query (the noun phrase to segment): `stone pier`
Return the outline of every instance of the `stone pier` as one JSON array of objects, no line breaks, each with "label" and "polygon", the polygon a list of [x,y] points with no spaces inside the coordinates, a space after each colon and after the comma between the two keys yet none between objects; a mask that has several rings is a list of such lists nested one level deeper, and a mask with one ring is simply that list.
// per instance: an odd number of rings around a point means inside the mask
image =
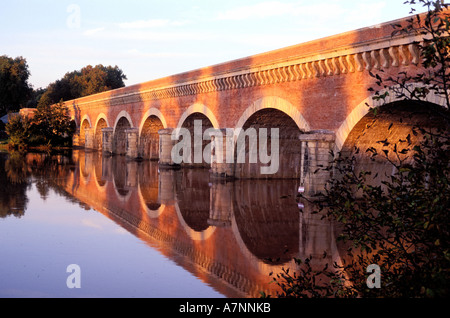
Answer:
[{"label": "stone pier", "polygon": [[172,158],[172,150],[177,141],[172,140],[172,135],[175,129],[172,128],[167,128],[158,131],[160,143],[159,141],[159,163],[162,168],[176,168],[180,166],[175,163]]},{"label": "stone pier", "polygon": [[331,176],[331,171],[325,170],[333,158],[331,154],[335,144],[335,135],[333,132],[325,130],[319,130],[300,135],[302,151],[301,173],[300,182],[301,180],[301,185],[304,189],[304,196],[309,197],[319,196],[325,193],[325,186]]},{"label": "stone pier", "polygon": [[139,130],[136,128],[129,128],[125,130],[126,142],[126,157],[134,159],[138,157],[138,150],[139,134]]},{"label": "stone pier", "polygon": [[85,148],[88,149],[94,149],[94,129],[90,128],[86,128],[85,131]]},{"label": "stone pier", "polygon": [[114,131],[113,128],[104,128],[102,129],[103,139],[102,137],[103,144],[102,148],[104,153],[111,154],[113,153],[113,135]]},{"label": "stone pier", "polygon": [[223,129],[217,129],[211,130],[210,134],[211,142],[211,173],[212,177],[216,178],[225,179],[232,179],[235,177],[234,164],[234,152],[233,129],[229,128]]}]

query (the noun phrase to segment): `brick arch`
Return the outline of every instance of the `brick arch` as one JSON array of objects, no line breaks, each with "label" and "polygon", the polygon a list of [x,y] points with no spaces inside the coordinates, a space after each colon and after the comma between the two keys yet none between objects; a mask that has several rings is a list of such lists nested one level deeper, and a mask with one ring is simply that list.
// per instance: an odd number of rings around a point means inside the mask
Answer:
[{"label": "brick arch", "polygon": [[[424,136],[418,131],[413,134],[413,127],[419,127],[429,130],[449,127],[450,117],[441,105],[427,101],[401,100],[393,99],[388,104],[378,106],[377,114],[367,111],[365,115],[353,125],[342,144],[336,146],[342,156],[356,159],[353,168],[356,174],[362,171],[370,171],[377,176],[366,180],[372,185],[379,186],[391,176],[396,171],[391,163],[401,160],[406,164],[413,161],[413,152],[400,153],[405,149],[413,149],[415,145],[419,145]],[[372,156],[376,150],[377,156]],[[399,153],[395,152],[396,147]]]},{"label": "brick arch", "polygon": [[133,123],[130,115],[125,111],[121,111],[117,117],[114,125],[113,146],[113,153],[120,155],[126,155],[126,146],[127,140],[125,130],[129,128],[134,128]]},{"label": "brick arch", "polygon": [[[290,104],[286,101],[275,97],[270,98],[263,98],[252,104],[243,114],[237,124],[235,131],[235,169],[234,173],[235,177],[244,179],[251,178],[258,178],[270,179],[279,178],[290,178],[297,179],[300,177],[301,153],[301,145],[300,136],[304,131],[309,129],[309,126],[298,111]],[[260,159],[261,149],[263,149],[263,153],[271,154],[270,163],[264,162]],[[262,129],[266,130],[267,141],[260,140]],[[264,145],[268,149],[264,153]],[[272,128],[278,129],[272,133]],[[274,139],[273,133],[277,134]]]},{"label": "brick arch", "polygon": [[[382,94],[386,92],[388,93],[387,101],[378,101],[374,100],[375,95],[370,96],[357,105],[353,110],[347,117],[341,125],[336,132],[335,152],[341,151],[347,138],[354,128],[369,112],[370,108],[377,108],[381,106],[385,103],[389,104],[402,101],[403,99],[397,97],[397,92],[396,94],[395,88],[391,87],[386,90],[380,93]],[[441,97],[430,93],[424,101],[429,103],[438,105],[446,108],[445,100]],[[415,86],[424,86],[417,84],[412,84],[412,88]]]},{"label": "brick arch", "polygon": [[85,130],[89,128],[92,128],[92,123],[90,118],[88,114],[84,115],[80,122],[79,130],[80,128],[79,137],[79,146],[84,146],[85,144]]},{"label": "brick arch", "polygon": [[102,150],[103,146],[103,136],[102,129],[110,127],[110,125],[107,116],[103,113],[102,113],[98,115],[95,125],[94,130],[94,148],[100,150]]},{"label": "brick arch", "polygon": [[161,122],[164,128],[167,128],[167,122],[163,114],[159,110],[155,108],[151,108],[143,115],[139,128],[139,136],[141,136],[142,131],[144,127],[146,121],[149,117],[154,116],[158,118]]},{"label": "brick arch", "polygon": [[310,125],[304,118],[301,114],[291,103],[284,99],[274,96],[270,96],[268,97],[264,97],[256,101],[249,106],[243,113],[235,126],[235,137],[237,137],[240,131],[251,116],[257,112],[264,109],[270,108],[279,110],[283,112],[293,119],[296,124],[300,130],[305,131],[310,131]]},{"label": "brick arch", "polygon": [[[205,157],[212,157],[206,153],[211,150],[210,145],[210,141],[202,136],[209,129],[218,128],[219,124],[215,116],[212,111],[202,104],[194,104],[186,110],[180,119],[177,129],[187,129],[190,134],[191,143],[190,158],[189,162],[187,161],[183,162],[183,166],[210,168],[210,161],[205,160]],[[196,121],[201,121],[202,125],[201,154],[198,149],[195,143],[199,141],[195,136],[195,125]]]},{"label": "brick arch", "polygon": [[102,113],[98,115],[98,116],[94,127],[96,131],[98,126],[98,125],[101,119],[103,119],[106,123],[108,128],[109,126],[110,128],[110,124],[109,121],[107,117],[104,113]]},{"label": "brick arch", "polygon": [[115,120],[114,127],[114,133],[116,129],[119,122],[122,117],[123,119],[123,117],[127,119],[129,123],[131,128],[134,128],[134,125],[132,119],[130,115],[127,111],[123,110],[117,116]]},{"label": "brick arch", "polygon": [[85,114],[82,118],[80,122],[80,129],[82,125],[85,120],[89,123],[89,127],[92,127],[92,122],[89,115],[87,114]]},{"label": "brick arch", "polygon": [[139,135],[138,156],[145,159],[155,160],[159,160],[159,136],[158,131],[162,129],[167,128],[167,123],[162,113],[158,109],[152,108],[146,112],[143,117],[139,129]]},{"label": "brick arch", "polygon": [[177,128],[181,128],[188,117],[196,113],[200,113],[207,117],[210,121],[212,124],[214,128],[219,128],[220,126],[216,117],[212,111],[206,106],[203,104],[197,103],[192,105],[184,112],[179,121],[178,124]]},{"label": "brick arch", "polygon": [[[405,147],[400,140],[406,140],[407,136],[411,145],[418,144],[423,136],[419,133],[413,135],[412,130],[415,126],[427,129],[446,128],[450,119],[447,114],[442,113],[442,106],[422,101],[401,100],[386,104],[380,107],[376,115],[371,112],[369,112],[356,124],[348,135],[340,151],[346,155],[351,153],[361,159],[365,159],[371,154],[366,154],[366,149],[371,148],[376,149],[379,154],[384,150],[393,150],[393,146],[396,145],[401,149]],[[361,150],[359,152],[355,151],[357,147]]]}]

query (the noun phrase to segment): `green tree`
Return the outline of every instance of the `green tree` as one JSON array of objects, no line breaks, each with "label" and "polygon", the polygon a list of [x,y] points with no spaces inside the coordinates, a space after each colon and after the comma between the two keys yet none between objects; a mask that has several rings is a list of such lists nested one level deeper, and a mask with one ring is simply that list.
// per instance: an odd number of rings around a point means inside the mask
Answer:
[{"label": "green tree", "polygon": [[71,146],[72,137],[76,129],[75,122],[70,118],[67,106],[62,101],[54,105],[46,106],[39,106],[32,119],[19,115],[12,115],[6,127],[6,133],[10,136],[9,145],[13,148],[26,148],[32,146]]},{"label": "green tree", "polygon": [[[406,26],[396,25],[394,33],[411,33],[424,35],[424,40],[420,44],[424,71],[414,75],[403,73],[395,77],[383,77],[384,73],[373,75],[377,80],[378,90],[373,89],[377,100],[385,100],[388,95],[386,88],[393,87],[397,98],[421,104],[430,93],[440,95],[446,103],[445,108],[438,109],[443,125],[430,129],[418,126],[413,127],[410,134],[390,145],[380,140],[384,146],[381,152],[372,147],[365,149],[355,149],[352,155],[337,153],[327,170],[334,173],[328,183],[326,193],[319,202],[315,200],[316,212],[338,224],[342,230],[339,239],[347,243],[347,256],[343,264],[328,265],[321,269],[311,266],[312,259],[296,260],[301,269],[297,272],[287,269],[272,275],[274,282],[281,287],[278,297],[448,297],[450,276],[450,231],[449,227],[450,207],[450,113],[450,105],[448,93],[450,53],[450,21],[447,6],[440,1],[411,1],[404,2],[410,5],[422,4],[428,11],[424,14],[412,16]],[[358,152],[369,154],[370,160],[380,159],[395,172],[383,179],[375,172],[358,169],[359,159]],[[381,266],[383,284],[381,289],[369,289],[366,283],[367,276],[366,269],[371,263]],[[382,115],[383,107],[371,111],[375,117]]]},{"label": "green tree", "polygon": [[70,118],[68,108],[62,100],[60,102],[54,105],[45,106],[41,105],[36,112],[33,119],[33,137],[32,144],[48,144],[54,146],[70,146],[70,142],[75,131],[75,122]]},{"label": "green tree", "polygon": [[25,106],[32,91],[28,81],[30,74],[27,62],[25,58],[21,57],[12,58],[5,55],[0,56],[0,117],[11,111],[16,111]]},{"label": "green tree", "polygon": [[113,67],[109,66],[98,65],[94,67],[88,65],[80,70],[67,73],[63,78],[56,81],[48,86],[46,91],[42,96],[38,105],[46,106],[57,103],[61,100],[66,101],[114,89],[120,88],[125,86],[124,81],[128,78],[118,66]]},{"label": "green tree", "polygon": [[45,88],[40,88],[36,89],[33,89],[31,93],[30,97],[26,105],[27,108],[37,108],[39,102],[46,90]]},{"label": "green tree", "polygon": [[9,145],[13,148],[26,148],[29,144],[32,134],[31,124],[28,118],[22,116],[17,114],[10,116],[8,123],[6,125],[5,130],[9,137]]}]

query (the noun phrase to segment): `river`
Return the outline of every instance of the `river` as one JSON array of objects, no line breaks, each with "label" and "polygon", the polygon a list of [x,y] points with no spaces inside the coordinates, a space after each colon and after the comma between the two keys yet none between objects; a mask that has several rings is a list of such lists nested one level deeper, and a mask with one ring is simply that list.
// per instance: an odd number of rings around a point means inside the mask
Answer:
[{"label": "river", "polygon": [[322,256],[325,249],[331,251],[329,259],[339,259],[333,226],[305,209],[300,210],[297,198],[299,184],[297,180],[240,180],[229,182],[211,179],[208,169],[160,170],[156,161],[131,161],[119,156],[103,156],[99,153],[74,150],[60,153],[0,153],[0,297],[71,297],[129,298],[134,297],[159,298],[236,298],[259,297],[261,292],[274,295],[277,289],[270,275],[284,268],[295,268],[294,257]]}]

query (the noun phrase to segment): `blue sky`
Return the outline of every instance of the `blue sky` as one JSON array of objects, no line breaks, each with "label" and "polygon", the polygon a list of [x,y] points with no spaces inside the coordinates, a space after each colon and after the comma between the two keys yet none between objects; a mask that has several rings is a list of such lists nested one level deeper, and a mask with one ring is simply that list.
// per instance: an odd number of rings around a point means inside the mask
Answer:
[{"label": "blue sky", "polygon": [[0,0],[0,55],[22,56],[27,59],[31,73],[30,82],[35,88],[44,87],[62,77],[67,72],[78,70],[87,65],[118,65],[128,77],[125,85],[130,85],[271,50],[389,21],[409,15],[409,8],[403,4],[404,0],[335,0],[321,1],[299,0],[229,0],[225,1],[207,0],[133,0],[123,1],[111,0],[83,1],[18,0],[12,1]]}]

